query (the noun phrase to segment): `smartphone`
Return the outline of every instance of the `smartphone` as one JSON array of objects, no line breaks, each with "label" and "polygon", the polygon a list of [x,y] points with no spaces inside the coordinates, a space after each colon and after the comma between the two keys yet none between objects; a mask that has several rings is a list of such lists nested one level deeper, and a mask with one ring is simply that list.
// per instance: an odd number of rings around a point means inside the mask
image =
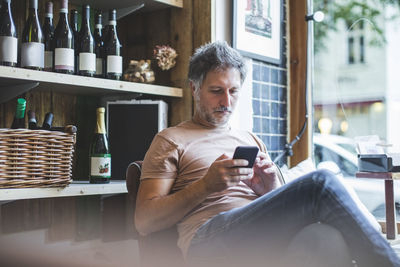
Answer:
[{"label": "smartphone", "polygon": [[239,146],[237,147],[236,148],[233,157],[233,159],[245,159],[250,163],[244,167],[251,168],[253,167],[253,166],[259,150],[260,149],[256,146]]}]

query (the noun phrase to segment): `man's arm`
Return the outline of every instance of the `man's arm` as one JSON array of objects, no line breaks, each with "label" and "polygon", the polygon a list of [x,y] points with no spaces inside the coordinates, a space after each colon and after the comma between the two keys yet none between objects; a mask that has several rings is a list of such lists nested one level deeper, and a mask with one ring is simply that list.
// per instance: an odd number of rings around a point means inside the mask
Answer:
[{"label": "man's arm", "polygon": [[184,217],[188,212],[203,201],[207,197],[209,193],[207,190],[203,179],[198,180],[181,190],[173,194],[169,194],[174,181],[173,179],[167,179],[155,178],[141,181],[137,197],[135,217],[135,224],[138,231],[143,235],[171,227]]},{"label": "man's arm", "polygon": [[178,222],[190,211],[199,204],[204,201],[207,196],[212,193],[221,191],[230,186],[236,185],[243,179],[249,176],[253,171],[249,168],[236,168],[249,164],[246,160],[237,159],[233,160],[223,153],[210,167],[205,176],[187,186],[183,189],[170,195],[169,193],[175,180],[156,178],[143,180],[140,185],[137,197],[135,217],[135,221],[136,229],[143,235],[171,227]]}]

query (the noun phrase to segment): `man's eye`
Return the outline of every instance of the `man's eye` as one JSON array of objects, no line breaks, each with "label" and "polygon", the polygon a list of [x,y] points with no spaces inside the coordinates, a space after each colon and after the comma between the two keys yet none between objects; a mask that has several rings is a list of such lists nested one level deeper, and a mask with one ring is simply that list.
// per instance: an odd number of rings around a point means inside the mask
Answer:
[{"label": "man's eye", "polygon": [[239,91],[237,90],[231,90],[231,94],[234,95],[238,94]]}]

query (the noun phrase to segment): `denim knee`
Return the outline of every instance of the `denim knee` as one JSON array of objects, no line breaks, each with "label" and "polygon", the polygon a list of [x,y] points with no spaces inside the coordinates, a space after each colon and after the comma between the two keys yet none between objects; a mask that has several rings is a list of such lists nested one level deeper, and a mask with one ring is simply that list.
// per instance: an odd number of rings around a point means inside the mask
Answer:
[{"label": "denim knee", "polygon": [[332,172],[326,169],[320,169],[311,173],[311,178],[315,183],[320,184],[324,184],[327,182],[334,182],[332,183],[339,182],[339,181],[335,174]]},{"label": "denim knee", "polygon": [[305,183],[312,187],[317,189],[321,189],[328,184],[333,186],[341,184],[340,180],[337,177],[334,173],[328,170],[324,169],[320,169],[312,172],[306,175],[299,179],[301,183]]}]

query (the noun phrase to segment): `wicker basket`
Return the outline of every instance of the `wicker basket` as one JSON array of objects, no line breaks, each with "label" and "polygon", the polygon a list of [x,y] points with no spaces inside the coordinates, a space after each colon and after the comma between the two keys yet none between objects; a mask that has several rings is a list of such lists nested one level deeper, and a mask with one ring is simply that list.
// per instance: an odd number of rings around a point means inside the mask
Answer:
[{"label": "wicker basket", "polygon": [[21,129],[0,129],[0,188],[15,188],[38,187],[62,187],[66,186],[71,182],[72,168],[72,162],[75,140],[75,134],[54,131]]}]

